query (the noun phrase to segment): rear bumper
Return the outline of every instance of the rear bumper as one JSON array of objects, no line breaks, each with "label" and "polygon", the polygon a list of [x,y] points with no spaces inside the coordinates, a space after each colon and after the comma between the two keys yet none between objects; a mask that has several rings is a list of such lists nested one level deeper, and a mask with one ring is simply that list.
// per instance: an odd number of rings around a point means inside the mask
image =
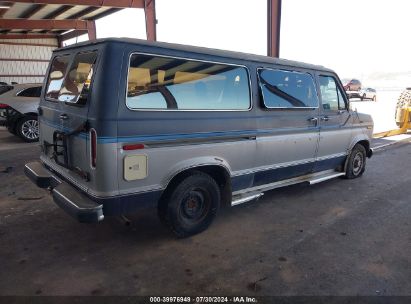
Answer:
[{"label": "rear bumper", "polygon": [[25,173],[28,178],[39,187],[51,190],[52,196],[55,203],[73,217],[80,222],[87,223],[93,223],[101,221],[104,219],[103,209],[103,205],[91,200],[91,199],[66,182],[60,180],[44,167],[42,163],[38,162],[33,162],[25,165]]}]

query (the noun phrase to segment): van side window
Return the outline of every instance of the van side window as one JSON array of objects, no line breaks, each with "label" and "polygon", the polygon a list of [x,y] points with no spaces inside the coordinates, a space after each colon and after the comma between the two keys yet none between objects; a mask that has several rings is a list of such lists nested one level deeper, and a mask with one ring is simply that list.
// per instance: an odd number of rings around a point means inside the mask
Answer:
[{"label": "van side window", "polygon": [[[82,105],[86,103],[90,86],[97,54],[94,52],[88,52],[86,53],[78,53],[74,58],[70,65],[70,69],[67,69],[68,66],[67,61],[62,63],[58,61],[54,62],[57,58],[53,61],[46,93],[46,98],[75,104]],[[67,56],[59,58],[66,59]]]},{"label": "van side window", "polygon": [[337,85],[335,78],[330,76],[319,76],[321,96],[322,96],[322,105],[324,110],[337,111],[346,109],[346,105],[341,91]]},{"label": "van side window", "polygon": [[250,99],[249,76],[245,67],[220,64],[185,59],[137,54],[132,54],[128,74],[127,94],[126,103],[130,109],[149,110],[248,110],[250,106]]},{"label": "van side window", "polygon": [[310,74],[290,71],[263,69],[258,70],[260,88],[263,96],[264,104],[267,108],[317,108],[319,103],[313,78]]}]

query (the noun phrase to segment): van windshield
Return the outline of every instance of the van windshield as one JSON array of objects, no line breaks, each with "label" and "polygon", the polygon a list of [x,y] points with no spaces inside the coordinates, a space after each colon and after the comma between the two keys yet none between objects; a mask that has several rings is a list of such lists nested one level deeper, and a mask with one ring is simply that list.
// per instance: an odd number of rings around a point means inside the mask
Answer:
[{"label": "van windshield", "polygon": [[88,52],[86,53],[79,53],[75,55],[73,60],[69,55],[55,57],[52,63],[49,75],[46,89],[45,98],[49,100],[66,102],[81,105],[86,103],[92,77],[97,54],[94,52]]}]

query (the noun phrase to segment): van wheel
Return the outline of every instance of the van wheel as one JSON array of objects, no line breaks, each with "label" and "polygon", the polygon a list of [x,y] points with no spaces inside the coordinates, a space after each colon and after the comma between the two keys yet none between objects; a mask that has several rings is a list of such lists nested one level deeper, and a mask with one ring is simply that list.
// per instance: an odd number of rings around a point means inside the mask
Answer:
[{"label": "van wheel", "polygon": [[347,160],[346,177],[348,179],[352,179],[360,177],[364,172],[365,171],[366,161],[366,152],[365,147],[360,144],[356,144],[358,145],[355,145],[350,154]]},{"label": "van wheel", "polygon": [[19,120],[17,124],[16,131],[17,135],[27,142],[35,142],[39,140],[39,126],[38,121],[36,116],[25,116]]},{"label": "van wheel", "polygon": [[197,172],[182,180],[172,191],[168,196],[168,200],[160,204],[159,209],[159,214],[161,221],[169,227],[177,237],[182,238],[190,236],[201,232],[208,228],[215,217],[220,205],[220,190],[215,180],[205,173]]}]

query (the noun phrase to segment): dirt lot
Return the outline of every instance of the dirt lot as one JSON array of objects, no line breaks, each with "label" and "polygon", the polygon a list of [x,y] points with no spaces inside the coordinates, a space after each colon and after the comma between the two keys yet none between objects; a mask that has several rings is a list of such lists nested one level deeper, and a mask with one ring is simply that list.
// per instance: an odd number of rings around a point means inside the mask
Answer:
[{"label": "dirt lot", "polygon": [[0,128],[0,172],[1,187],[0,197],[0,295],[249,295],[253,296],[270,295],[411,295],[411,204],[410,200],[411,170],[411,145],[405,142],[379,150],[369,162],[365,175],[359,180],[337,179],[312,186],[298,185],[266,193],[258,202],[246,204],[222,211],[212,226],[205,233],[183,240],[175,239],[160,223],[152,211],[132,217],[133,223],[127,227],[120,219],[112,218],[95,225],[77,223],[54,204],[48,194],[32,185],[23,174],[24,163],[38,158],[39,149],[36,144],[24,144]]}]

